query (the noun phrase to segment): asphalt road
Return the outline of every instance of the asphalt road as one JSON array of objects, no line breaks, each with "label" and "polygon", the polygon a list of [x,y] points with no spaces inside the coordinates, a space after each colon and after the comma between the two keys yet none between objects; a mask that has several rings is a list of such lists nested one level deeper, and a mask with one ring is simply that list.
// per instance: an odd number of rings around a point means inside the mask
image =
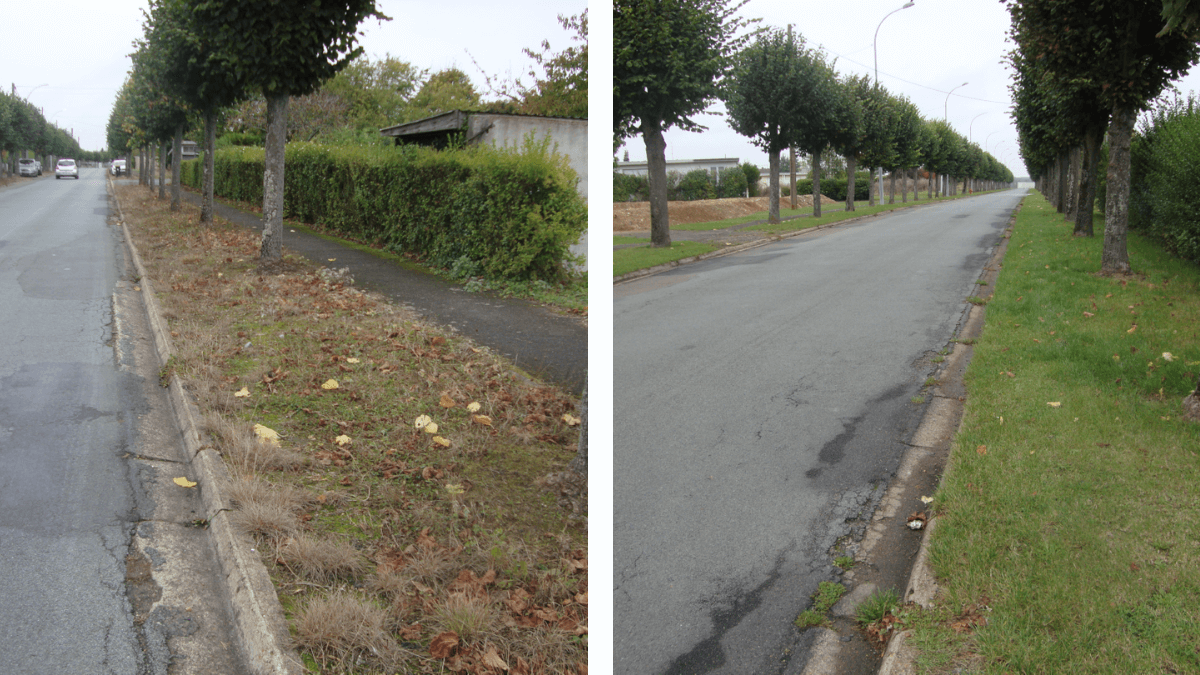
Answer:
[{"label": "asphalt road", "polygon": [[230,635],[212,553],[203,530],[192,525],[205,518],[195,493],[173,485],[171,478],[187,475],[179,441],[157,381],[157,365],[143,336],[144,310],[131,291],[120,233],[107,222],[109,207],[103,170],[82,168],[80,180],[29,179],[0,190],[0,317],[0,436],[0,631],[0,670],[7,673],[165,673],[173,661],[172,672],[241,672],[240,658]]},{"label": "asphalt road", "polygon": [[837,579],[830,552],[842,537],[858,536],[895,471],[923,410],[912,402],[932,368],[932,358],[954,337],[980,273],[1023,191],[1015,190],[898,212],[686,266],[614,288],[614,662],[617,675],[800,673],[811,641],[791,625],[822,581]]}]

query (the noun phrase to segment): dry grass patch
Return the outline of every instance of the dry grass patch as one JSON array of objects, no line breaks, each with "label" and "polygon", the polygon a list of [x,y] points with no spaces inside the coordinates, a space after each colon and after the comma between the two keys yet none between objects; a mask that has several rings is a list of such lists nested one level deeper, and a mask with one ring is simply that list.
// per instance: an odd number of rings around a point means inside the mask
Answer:
[{"label": "dry grass patch", "polygon": [[352,287],[343,276],[319,271],[290,255],[283,266],[260,271],[257,260],[258,237],[220,221],[211,229],[199,229],[195,208],[174,215],[139,187],[118,188],[130,227],[168,321],[177,352],[171,366],[197,398],[214,443],[236,477],[229,494],[239,508],[231,517],[257,540],[307,664],[313,669],[332,672],[580,673],[587,669],[587,550],[585,501],[576,500],[576,513],[558,504],[561,480],[546,490],[538,479],[562,472],[576,451],[578,400],[559,388],[527,382],[490,351]]}]

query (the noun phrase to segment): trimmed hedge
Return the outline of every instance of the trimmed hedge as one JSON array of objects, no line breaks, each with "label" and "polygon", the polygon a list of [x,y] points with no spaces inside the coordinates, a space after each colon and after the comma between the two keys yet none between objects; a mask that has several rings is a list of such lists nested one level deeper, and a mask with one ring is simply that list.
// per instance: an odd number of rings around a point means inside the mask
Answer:
[{"label": "trimmed hedge", "polygon": [[[844,202],[847,196],[848,182],[847,178],[828,178],[822,177],[820,186],[822,195],[836,201]],[[869,174],[865,172],[858,172],[855,176],[855,201],[867,201],[869,186],[871,179]],[[797,180],[797,194],[802,195],[812,195],[812,178],[807,179]],[[791,187],[785,186],[785,191]]]},{"label": "trimmed hedge", "polygon": [[[571,256],[569,250],[587,227],[586,203],[576,192],[577,177],[564,158],[549,150],[549,143],[529,140],[519,149],[480,145],[446,152],[412,145],[382,148],[325,146],[311,143],[288,143],[285,158],[284,217],[321,225],[350,238],[378,244],[393,252],[418,254],[436,266],[471,271],[493,279],[560,279]],[[214,192],[227,198],[255,203],[263,200],[264,148],[231,147],[215,152]],[[182,182],[198,188],[202,170],[201,160],[185,161]]]}]

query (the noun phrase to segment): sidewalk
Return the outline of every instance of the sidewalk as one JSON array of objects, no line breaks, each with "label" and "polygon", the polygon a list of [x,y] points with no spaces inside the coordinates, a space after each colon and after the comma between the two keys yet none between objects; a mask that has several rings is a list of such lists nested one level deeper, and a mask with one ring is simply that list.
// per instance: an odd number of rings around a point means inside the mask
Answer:
[{"label": "sidewalk", "polygon": [[[333,269],[347,268],[357,287],[379,293],[419,314],[423,319],[451,327],[462,335],[505,356],[530,375],[564,387],[578,395],[582,393],[588,361],[588,338],[586,326],[578,318],[562,315],[529,301],[500,297],[486,293],[467,293],[461,286],[424,271],[326,239],[309,232],[289,227],[285,222],[284,247],[318,264]],[[216,214],[247,229],[262,232],[262,217],[218,202],[214,205]],[[198,207],[201,195],[183,190],[183,200]],[[133,183],[137,178],[120,179],[122,183]]]}]

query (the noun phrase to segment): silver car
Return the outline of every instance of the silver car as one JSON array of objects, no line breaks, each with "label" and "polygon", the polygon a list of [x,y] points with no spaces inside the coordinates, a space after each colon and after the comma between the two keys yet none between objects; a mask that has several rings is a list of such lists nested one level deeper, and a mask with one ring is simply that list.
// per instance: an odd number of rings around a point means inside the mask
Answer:
[{"label": "silver car", "polygon": [[41,174],[40,164],[37,160],[30,158],[22,158],[18,160],[18,174],[21,176],[35,177]]},{"label": "silver car", "polygon": [[55,170],[55,176],[57,180],[63,177],[72,177],[78,180],[79,176],[77,164],[73,159],[66,158],[58,160]]}]

